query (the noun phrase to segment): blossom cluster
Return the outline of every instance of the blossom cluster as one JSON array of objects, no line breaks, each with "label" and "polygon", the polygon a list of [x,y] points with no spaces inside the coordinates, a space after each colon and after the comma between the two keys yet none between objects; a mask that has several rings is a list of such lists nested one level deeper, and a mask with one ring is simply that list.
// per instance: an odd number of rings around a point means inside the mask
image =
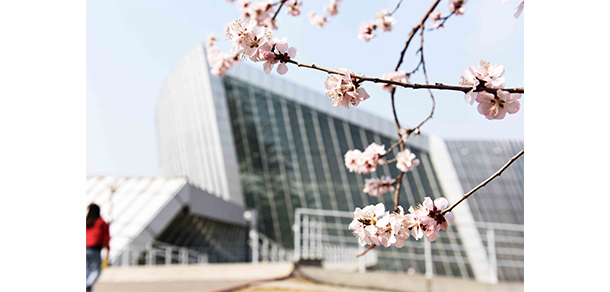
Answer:
[{"label": "blossom cluster", "polygon": [[300,15],[302,3],[304,2],[299,2],[296,0],[288,0],[285,4],[287,8],[287,14],[294,16],[296,16]]},{"label": "blossom cluster", "polygon": [[377,165],[382,165],[386,163],[381,157],[386,154],[385,146],[372,143],[366,148],[364,152],[357,149],[347,151],[344,156],[345,162],[346,167],[352,172],[363,174],[367,174],[376,170]]},{"label": "blossom cluster", "polygon": [[418,240],[424,236],[431,242],[437,240],[437,232],[441,230],[447,230],[448,226],[448,221],[454,220],[454,216],[451,212],[447,212],[443,216],[442,212],[448,205],[447,199],[443,198],[439,198],[433,201],[427,196],[423,203],[415,208],[411,206],[406,214],[401,206],[398,206],[399,212],[394,212],[386,211],[383,202],[376,205],[369,205],[362,209],[358,208],[353,212],[354,218],[348,227],[358,239],[360,245],[369,245],[373,244],[388,247],[394,245],[399,248],[405,246],[405,241],[411,236]]},{"label": "blossom cluster", "polygon": [[356,106],[361,102],[371,97],[369,95],[364,88],[354,83],[356,75],[349,69],[342,68],[335,70],[344,74],[330,74],[325,82],[326,92],[327,97],[333,102],[333,106],[337,107],[341,105],[348,109],[350,105]]},{"label": "blossom cluster", "polygon": [[339,10],[339,5],[342,0],[331,0],[329,4],[330,5],[325,6],[324,9],[330,16],[333,16],[337,14]]},{"label": "blossom cluster", "polygon": [[227,36],[229,40],[233,41],[232,52],[242,56],[245,58],[248,57],[255,62],[265,62],[263,66],[265,73],[270,74],[275,64],[280,63],[277,68],[277,72],[282,75],[288,71],[286,64],[286,60],[296,57],[297,49],[293,47],[289,47],[285,38],[281,39],[273,38],[270,29],[264,26],[260,26],[256,21],[251,20],[246,26],[240,19],[229,24],[226,30]]},{"label": "blossom cluster", "polygon": [[224,76],[225,72],[229,69],[239,64],[239,56],[235,54],[231,54],[220,51],[215,45],[217,39],[214,34],[209,34],[206,44],[207,58],[209,64],[211,68],[211,73],[216,76]]},{"label": "blossom cluster", "polygon": [[[390,80],[405,83],[409,83],[409,75],[407,75],[404,71],[399,69],[400,70],[384,73],[381,77],[381,79]],[[392,92],[396,86],[396,85],[391,84],[387,83],[381,83],[380,85],[383,90],[390,92]]]},{"label": "blossom cluster", "polygon": [[239,0],[237,4],[241,17],[245,22],[254,21],[259,25],[266,26],[275,29],[277,29],[275,22],[272,18],[275,13],[273,6],[272,0],[267,0],[259,2],[254,2],[253,4],[251,0]]},{"label": "blossom cluster", "polygon": [[443,25],[443,21],[442,23],[443,18],[441,13],[439,12],[432,14],[430,20],[431,18],[432,24],[432,29],[437,29]]},{"label": "blossom cluster", "polygon": [[357,35],[358,39],[364,40],[368,42],[371,39],[377,35],[373,32],[378,28],[383,32],[390,31],[392,30],[392,25],[396,23],[397,21],[387,13],[387,9],[381,9],[377,12],[375,21],[363,22],[361,24]]},{"label": "blossom cluster", "polygon": [[448,5],[450,12],[457,15],[461,15],[465,13],[465,8],[463,7],[466,2],[466,0],[450,0],[448,3]]},{"label": "blossom cluster", "polygon": [[365,179],[365,187],[363,190],[364,193],[368,193],[371,196],[375,197],[379,197],[385,193],[390,192],[394,190],[394,184],[396,183],[396,179],[392,178],[388,176],[383,176],[380,178],[373,178]]},{"label": "blossom cluster", "polygon": [[464,15],[465,11],[464,5],[466,4],[467,0],[449,0],[448,3],[448,7],[451,14],[447,16],[443,16],[439,11],[435,13],[430,15],[430,20],[432,23],[432,29],[437,29],[444,25],[445,20],[449,18],[452,14],[459,15]]},{"label": "blossom cluster", "polygon": [[328,22],[328,18],[326,16],[317,14],[313,11],[310,11],[308,15],[310,22],[313,26],[317,28],[321,28]]},{"label": "blossom cluster", "polygon": [[[310,11],[308,15],[310,22],[314,27],[319,28],[325,27],[323,26],[328,23],[329,19],[327,16],[318,14],[314,11]],[[336,15],[339,11],[339,5],[342,0],[331,0],[329,4],[323,8],[329,14],[327,15],[332,16]]]},{"label": "blossom cluster", "polygon": [[411,171],[417,166],[420,164],[420,160],[416,158],[415,154],[411,153],[409,149],[405,149],[397,154],[396,159],[396,167],[402,171],[402,172],[406,172]]},{"label": "blossom cluster", "polygon": [[[518,112],[520,108],[520,104],[518,100],[522,95],[501,90],[505,85],[505,78],[501,76],[504,74],[505,70],[503,66],[498,64],[491,64],[482,60],[478,62],[478,67],[469,66],[462,74],[460,84],[472,86],[472,90],[465,94],[465,101],[471,105],[476,101],[479,103],[478,108],[479,113],[483,114],[488,120],[499,119],[503,119],[507,113],[514,114]],[[495,94],[484,91],[476,91],[481,87],[498,89]]]},{"label": "blossom cluster", "polygon": [[[372,143],[363,151],[357,150],[350,150],[345,153],[344,158],[346,167],[352,172],[363,174],[367,174],[376,171],[376,166],[386,164],[386,161],[382,159],[386,154],[385,146]],[[411,153],[409,149],[405,149],[396,155],[396,167],[403,172],[411,171],[420,164],[420,160],[416,158],[415,154]]]}]

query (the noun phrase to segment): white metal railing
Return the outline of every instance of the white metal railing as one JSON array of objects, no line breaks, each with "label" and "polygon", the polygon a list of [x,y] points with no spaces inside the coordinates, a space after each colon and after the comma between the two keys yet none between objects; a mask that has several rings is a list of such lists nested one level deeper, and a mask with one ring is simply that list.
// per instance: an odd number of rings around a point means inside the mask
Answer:
[{"label": "white metal railing", "polygon": [[[406,259],[425,263],[425,276],[431,278],[434,274],[434,264],[444,264],[448,266],[461,263],[462,265],[470,263],[463,246],[459,245],[455,240],[440,240],[442,236],[447,236],[444,231],[439,233],[439,239],[432,243],[428,242],[425,238],[419,241],[412,240],[406,243],[413,252],[396,252],[389,249],[371,250],[363,257],[359,258],[354,257],[365,249],[357,243],[357,238],[345,231],[353,217],[353,212],[297,208],[295,212],[294,237],[294,261],[309,260],[321,260],[325,269],[357,270],[363,272],[369,267],[377,265],[380,258]],[[495,223],[475,223],[476,226],[468,226],[455,221],[449,224],[458,228],[476,228],[482,235],[485,250],[482,254],[488,256],[484,260],[489,263],[488,270],[490,278],[484,281],[491,283],[498,283],[498,272],[503,268],[521,269],[521,274],[523,267],[523,225]],[[462,275],[469,276],[464,267]]]},{"label": "white metal railing", "polygon": [[364,247],[360,246],[354,238],[341,235],[344,231],[338,232],[329,232],[329,230],[344,230],[349,225],[336,222],[329,224],[325,221],[325,217],[336,218],[353,218],[352,212],[340,211],[298,208],[295,210],[294,241],[294,261],[298,262],[302,260],[320,260],[324,269],[350,271],[357,271],[364,273],[367,267],[376,266],[378,261],[377,251],[373,250],[369,251],[365,256],[358,258],[356,256],[364,251]]},{"label": "white metal railing", "polygon": [[118,258],[112,264],[127,267],[125,266],[143,265],[166,265],[179,264],[183,265],[194,264],[204,264],[208,262],[208,255],[183,247],[169,245],[164,243],[152,242],[148,242],[144,247],[136,246],[129,246],[125,247]]},{"label": "white metal railing", "polygon": [[259,259],[257,260],[253,260],[252,263],[256,263],[260,261],[265,262],[282,262],[291,261],[293,257],[293,251],[284,248],[268,237],[261,233],[256,232],[256,236],[252,236],[252,232],[250,232],[250,242],[249,240],[250,247],[253,253],[253,259]]}]

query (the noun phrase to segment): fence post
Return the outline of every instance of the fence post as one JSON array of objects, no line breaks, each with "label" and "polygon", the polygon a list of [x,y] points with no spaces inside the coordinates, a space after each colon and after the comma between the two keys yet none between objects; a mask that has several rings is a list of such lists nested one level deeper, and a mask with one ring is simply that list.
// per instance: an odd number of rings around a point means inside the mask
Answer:
[{"label": "fence post", "polygon": [[488,250],[489,256],[489,266],[491,278],[490,277],[490,282],[494,285],[498,283],[497,259],[496,255],[495,240],[495,232],[493,228],[488,228],[487,233]]},{"label": "fence post", "polygon": [[295,213],[294,237],[294,256],[293,260],[294,262],[298,262],[300,260],[301,254],[300,242],[301,238],[301,216],[300,211],[298,208]]},{"label": "fence post", "polygon": [[130,249],[131,253],[131,264],[136,266],[139,265],[139,256],[140,250],[137,248],[133,248],[135,249]]},{"label": "fence post", "polygon": [[[316,258],[319,259],[323,259],[322,241],[323,225],[322,221],[320,220],[321,221],[316,221]],[[324,219],[323,216],[322,219]]]},{"label": "fence post", "polygon": [[127,267],[129,264],[130,249],[129,245],[127,245],[124,250],[122,256],[122,263],[121,263],[123,267]]},{"label": "fence post", "polygon": [[259,256],[258,254],[259,250],[258,243],[257,220],[257,214],[256,210],[249,210],[244,213],[244,218],[250,222],[250,230],[248,234],[249,236],[252,259],[251,258],[251,263],[255,265],[258,264]]},{"label": "fence post", "polygon": [[151,242],[147,242],[145,246],[146,256],[145,264],[148,265],[152,265],[153,263],[153,259],[152,254],[153,256],[152,248],[152,244]]},{"label": "fence post", "polygon": [[271,247],[271,254],[270,258],[272,262],[276,262],[278,261],[277,257],[278,253],[277,245],[273,244]]},{"label": "fence post", "polygon": [[263,238],[262,242],[263,246],[263,261],[267,262],[269,259],[269,242],[267,238]]},{"label": "fence post", "polygon": [[433,276],[432,256],[431,251],[431,244],[426,237],[423,241],[424,241],[425,257],[425,277],[430,280]]},{"label": "fence post", "polygon": [[[359,272],[361,273],[365,273],[366,269],[365,255],[358,257],[358,262]],[[363,245],[358,244],[358,254],[361,254],[365,250]]]},{"label": "fence post", "polygon": [[305,259],[309,259],[309,216],[304,214],[302,223],[303,227],[303,233],[302,231],[303,240],[303,246],[302,255],[301,257]]},{"label": "fence post", "polygon": [[309,224],[309,233],[308,237],[309,241],[309,258],[312,259],[316,259],[316,222],[318,221],[310,219]]},{"label": "fence post", "polygon": [[165,250],[165,265],[171,265],[172,261],[172,251],[171,247],[166,247]]},{"label": "fence post", "polygon": [[186,265],[188,263],[187,252],[184,248],[181,248],[179,254],[180,252],[180,261],[182,265]]}]

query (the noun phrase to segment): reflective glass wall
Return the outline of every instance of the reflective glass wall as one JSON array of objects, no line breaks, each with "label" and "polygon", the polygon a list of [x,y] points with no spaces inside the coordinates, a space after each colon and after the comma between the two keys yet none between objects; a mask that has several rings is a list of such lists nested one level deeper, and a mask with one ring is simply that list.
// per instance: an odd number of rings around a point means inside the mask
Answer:
[{"label": "reflective glass wall", "polygon": [[[373,142],[385,145],[387,149],[396,139],[358,127],[340,118],[327,115],[309,107],[262,89],[255,85],[230,77],[222,78],[225,89],[245,200],[247,208],[256,209],[259,215],[258,230],[286,248],[293,249],[293,238],[294,210],[298,207],[353,212],[355,208],[383,202],[387,208],[393,208],[393,195],[387,194],[379,198],[369,196],[362,192],[365,177],[387,175],[395,177],[400,173],[393,165],[383,165],[370,175],[362,175],[349,172],[344,165],[343,156],[350,149],[363,149]],[[438,240],[432,244],[434,274],[471,278],[473,274],[457,231],[453,226],[440,234]],[[428,153],[422,149],[410,148],[421,161],[420,167],[406,174],[399,203],[406,208],[422,202],[425,197],[437,198],[443,195]],[[411,268],[420,273],[425,271],[422,240],[417,242],[411,238],[403,248],[378,248],[379,258],[379,269],[405,272]],[[330,235],[353,236],[345,223],[338,219],[329,218],[325,224],[336,224],[336,230],[329,230]],[[325,102],[326,97],[320,94],[320,101]],[[414,258],[413,253],[421,255]]]},{"label": "reflective glass wall", "polygon": [[[483,223],[488,222],[524,225],[524,157],[521,157],[505,170],[501,176],[480,190],[467,201],[475,221]],[[458,176],[463,188],[467,191],[473,188],[493,174],[515,155],[525,147],[523,141],[488,141],[466,140],[451,140],[446,142],[449,151]],[[524,231],[496,230],[496,246],[498,253],[498,276],[500,281],[524,281]],[[487,246],[486,230],[479,229],[483,243]]]}]

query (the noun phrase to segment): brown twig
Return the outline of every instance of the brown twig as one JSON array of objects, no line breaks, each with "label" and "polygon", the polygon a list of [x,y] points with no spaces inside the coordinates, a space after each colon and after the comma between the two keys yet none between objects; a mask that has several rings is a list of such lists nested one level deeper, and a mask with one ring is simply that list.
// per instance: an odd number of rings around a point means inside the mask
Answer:
[{"label": "brown twig", "polygon": [[501,168],[494,174],[474,188],[467,193],[457,202],[448,208],[442,211],[441,214],[442,215],[446,214],[447,212],[451,212],[456,206],[465,200],[478,190],[484,187],[490,182],[497,177],[498,177],[514,162],[521,156],[524,154],[524,150],[521,150],[520,152],[513,157]]},{"label": "brown twig", "polygon": [[[361,82],[366,81],[376,83],[381,83],[390,84],[406,88],[419,89],[426,89],[447,90],[458,91],[466,93],[474,89],[470,86],[461,86],[447,85],[440,83],[428,84],[405,83],[392,80],[381,79],[381,78],[353,75],[351,76]],[[281,61],[293,64],[299,67],[304,67],[321,71],[331,74],[335,74],[344,75],[344,73],[323,68],[311,63],[311,65],[300,63],[292,59],[287,58],[281,55],[277,55]],[[504,88],[501,90],[511,93],[524,93],[524,87],[518,88]],[[484,91],[492,93],[496,93],[499,88],[492,88],[482,87],[475,90],[476,91]]]},{"label": "brown twig", "polygon": [[385,154],[379,156],[379,159],[383,158],[388,155],[391,151],[401,143],[400,141],[399,141],[389,147]]},{"label": "brown twig", "polygon": [[[421,45],[419,50],[420,56],[420,63],[422,66],[426,84],[429,84],[426,68],[424,56],[424,26],[422,23],[422,28],[420,31],[421,41]],[[415,129],[419,129],[423,124],[432,118],[435,108],[435,99],[433,94],[431,90],[429,89],[428,89],[432,102],[432,108],[429,116],[425,119],[418,125],[412,129],[410,129],[410,131],[414,131]]]},{"label": "brown twig", "polygon": [[387,15],[391,16],[396,12],[403,0],[400,0],[397,4],[397,5],[392,12]]},{"label": "brown twig", "polygon": [[401,139],[400,132],[401,127],[397,116],[395,104],[395,94],[396,88],[392,88],[391,95],[391,100],[392,110],[396,125],[398,133],[399,139]]},{"label": "brown twig", "polygon": [[[280,3],[279,1],[280,5],[272,18],[272,21],[274,21],[276,17],[279,13],[285,2],[287,2],[287,0],[282,0]],[[276,4],[278,3],[273,4],[272,6]]]},{"label": "brown twig", "polygon": [[440,0],[436,0],[422,19],[417,26],[415,26],[408,37],[408,38],[402,51],[401,52],[399,61],[394,71],[398,71],[399,68],[402,63],[409,44],[417,31],[422,27],[423,27],[423,24],[436,7],[439,4]]},{"label": "brown twig", "polygon": [[373,244],[371,245],[363,252],[357,255],[356,257],[360,257],[367,253],[369,250],[373,249],[376,245],[377,244]]},{"label": "brown twig", "polygon": [[[441,28],[439,27],[444,27],[444,24],[447,20],[448,19],[453,15],[455,15],[455,11],[453,12],[451,12],[448,16],[439,18],[439,20],[442,20],[442,22],[436,29]],[[428,30],[432,31],[430,30],[436,30],[434,29],[436,28],[432,28]]]},{"label": "brown twig", "polygon": [[401,172],[399,176],[398,176],[396,188],[394,196],[394,201],[395,205],[394,212],[398,212],[399,209],[398,208],[399,204],[398,203],[400,190],[402,185],[402,180],[405,173],[406,172]]}]

